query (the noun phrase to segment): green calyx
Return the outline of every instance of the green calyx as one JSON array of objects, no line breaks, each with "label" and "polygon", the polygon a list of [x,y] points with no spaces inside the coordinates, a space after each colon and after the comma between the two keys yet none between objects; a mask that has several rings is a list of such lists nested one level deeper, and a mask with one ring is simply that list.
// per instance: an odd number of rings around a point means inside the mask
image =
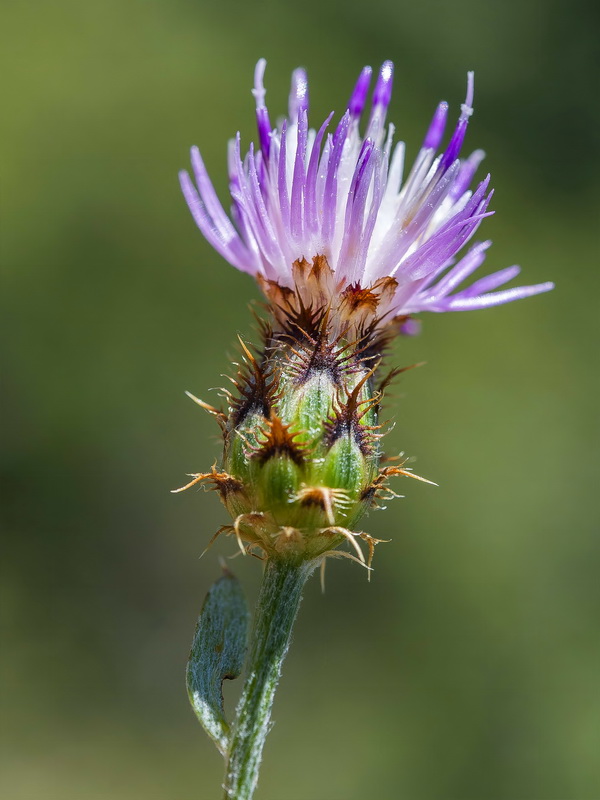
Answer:
[{"label": "green calyx", "polygon": [[344,348],[344,367],[340,369],[338,352],[333,347],[329,363],[305,367],[311,353],[303,343],[273,345],[272,340],[265,349],[269,356],[259,361],[246,349],[246,370],[237,377],[242,403],[233,406],[226,425],[224,469],[244,485],[238,495],[224,498],[242,536],[267,551],[296,553],[300,550],[312,558],[338,545],[345,538],[338,529],[348,529],[355,525],[367,507],[366,493],[377,475],[380,457],[379,430],[377,419],[379,393],[374,390],[373,369],[353,360]]},{"label": "green calyx", "polygon": [[327,312],[314,313],[303,309],[304,319],[293,318],[275,331],[263,325],[263,348],[256,357],[242,341],[243,362],[233,383],[236,391],[227,393],[229,407],[227,415],[193,398],[219,420],[224,436],[223,470],[196,474],[186,487],[207,480],[219,493],[233,520],[220,531],[235,535],[242,549],[264,557],[293,560],[315,559],[329,554],[345,541],[354,547],[353,557],[365,562],[357,537],[368,543],[370,561],[376,540],[365,533],[352,530],[369,506],[376,505],[379,498],[394,496],[386,487],[387,478],[395,474],[413,475],[399,466],[380,468],[383,427],[379,421],[379,406],[383,391],[377,387],[377,370],[382,356],[372,331],[352,342],[329,328]]}]

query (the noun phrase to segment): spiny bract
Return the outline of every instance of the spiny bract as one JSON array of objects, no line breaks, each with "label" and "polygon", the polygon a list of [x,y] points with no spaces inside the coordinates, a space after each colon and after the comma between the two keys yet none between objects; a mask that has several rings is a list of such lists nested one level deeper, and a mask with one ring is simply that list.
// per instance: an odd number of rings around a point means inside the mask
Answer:
[{"label": "spiny bract", "polygon": [[[381,441],[385,427],[378,418],[386,378],[378,384],[375,375],[385,343],[393,333],[393,326],[380,327],[376,315],[378,294],[355,287],[347,287],[342,303],[350,312],[347,320],[328,306],[303,303],[302,292],[278,292],[271,302],[273,324],[261,323],[263,345],[256,357],[241,340],[243,362],[228,394],[228,414],[193,398],[218,418],[224,434],[223,470],[194,474],[184,489],[204,481],[218,491],[234,522],[220,530],[237,536],[241,549],[272,557],[305,558],[345,554],[334,549],[347,540],[354,549],[353,557],[366,562],[357,539],[367,542],[370,563],[377,540],[365,532],[352,530],[366,509],[381,498],[395,495],[386,485],[392,475],[418,477],[398,463],[381,468]],[[304,261],[294,264],[294,271],[304,286],[331,280],[333,276],[324,257],[316,257],[311,265]]]}]

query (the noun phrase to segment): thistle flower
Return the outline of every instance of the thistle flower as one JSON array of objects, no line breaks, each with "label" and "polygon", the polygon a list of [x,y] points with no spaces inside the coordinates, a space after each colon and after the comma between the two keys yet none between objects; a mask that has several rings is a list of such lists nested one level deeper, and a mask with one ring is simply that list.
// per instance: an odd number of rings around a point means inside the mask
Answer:
[{"label": "thistle flower", "polygon": [[[476,244],[455,264],[455,257],[473,236],[482,220],[490,214],[489,174],[472,192],[469,187],[485,153],[478,149],[462,161],[460,155],[473,108],[473,72],[469,73],[466,97],[456,125],[445,148],[438,153],[446,127],[448,103],[439,103],[413,166],[403,182],[405,143],[393,144],[394,125],[384,125],[392,91],[393,63],[383,63],[372,97],[370,114],[363,137],[359,129],[371,79],[371,67],[363,68],[345,111],[334,132],[326,133],[334,115],[330,114],[317,131],[308,126],[308,81],[303,69],[293,72],[288,117],[273,129],[265,103],[264,74],[266,62],[261,59],[256,66],[254,91],[259,144],[242,157],[240,133],[230,142],[228,160],[233,223],[225,214],[213,188],[197,147],[191,150],[197,189],[186,172],[180,174],[183,191],[196,223],[208,241],[230,264],[256,277],[268,297],[281,294],[275,286],[301,293],[303,301],[332,302],[335,311],[357,287],[372,293],[370,316],[386,321],[424,311],[454,311],[484,308],[550,290],[551,283],[495,291],[519,274],[516,265],[483,278],[464,290],[454,291],[483,263],[490,241]],[[318,282],[306,280],[312,260],[320,255],[329,268]]]},{"label": "thistle flower", "polygon": [[368,118],[360,131],[371,78],[369,66],[362,70],[343,115],[331,133],[332,113],[317,130],[308,127],[308,81],[302,68],[293,72],[288,117],[273,128],[265,102],[264,59],[257,62],[254,80],[258,141],[243,157],[240,134],[229,145],[230,218],[220,204],[197,147],[191,150],[195,185],[186,171],[180,174],[182,189],[196,223],[207,240],[231,265],[255,277],[265,296],[270,316],[260,322],[261,344],[253,353],[241,339],[242,359],[224,412],[191,396],[220,422],[224,440],[222,466],[189,476],[193,479],[177,492],[203,482],[218,492],[233,521],[217,532],[235,535],[242,552],[251,552],[267,562],[248,655],[246,681],[233,728],[224,720],[220,685],[223,678],[238,675],[246,639],[246,617],[241,592],[228,573],[212,588],[199,622],[188,669],[188,689],[197,715],[226,758],[225,797],[248,800],[254,791],[273,698],[305,581],[317,564],[325,565],[327,557],[344,555],[370,567],[377,539],[355,528],[366,508],[395,495],[387,483],[394,475],[418,478],[400,457],[381,467],[385,424],[380,422],[380,405],[386,385],[399,370],[379,376],[384,347],[397,333],[416,333],[414,314],[484,308],[550,290],[552,283],[500,289],[520,272],[514,265],[460,288],[484,261],[490,241],[476,243],[460,255],[490,210],[489,176],[469,189],[484,152],[477,150],[463,160],[460,156],[473,106],[473,73],[469,73],[465,101],[445,148],[440,149],[448,115],[448,104],[439,103],[412,168],[404,180],[404,143],[393,144],[394,126],[385,122],[392,89],[393,65],[385,61],[374,86]]},{"label": "thistle flower", "polygon": [[234,521],[225,530],[262,555],[315,557],[330,553],[345,540],[352,544],[357,558],[363,558],[355,538],[366,540],[371,556],[375,539],[352,529],[366,508],[386,492],[387,478],[396,474],[415,476],[401,464],[381,469],[379,408],[385,382],[376,377],[384,346],[395,333],[414,332],[414,313],[484,308],[550,290],[551,282],[496,291],[519,273],[516,265],[487,276],[464,288],[458,288],[484,261],[490,242],[475,243],[457,262],[456,257],[474,235],[482,220],[490,214],[489,175],[471,191],[470,185],[484,154],[478,149],[462,161],[460,155],[473,107],[473,73],[468,74],[466,98],[446,147],[440,150],[448,114],[448,103],[439,103],[412,168],[403,181],[405,145],[393,144],[394,126],[385,124],[393,80],[393,63],[384,62],[375,85],[363,136],[359,130],[371,80],[371,67],[363,68],[344,113],[333,132],[328,132],[333,113],[316,130],[308,127],[308,82],[304,69],[293,71],[288,117],[273,128],[265,102],[263,59],[255,67],[254,90],[259,146],[242,155],[240,133],[230,142],[228,157],[232,219],[222,209],[197,147],[190,153],[196,186],[185,170],[180,175],[183,192],[196,223],[207,240],[232,265],[256,278],[268,301],[272,319],[262,325],[263,344],[256,356],[242,343],[244,361],[228,399],[228,413],[208,407],[222,425],[225,440],[223,470],[196,474],[188,486],[205,480],[218,490]]}]

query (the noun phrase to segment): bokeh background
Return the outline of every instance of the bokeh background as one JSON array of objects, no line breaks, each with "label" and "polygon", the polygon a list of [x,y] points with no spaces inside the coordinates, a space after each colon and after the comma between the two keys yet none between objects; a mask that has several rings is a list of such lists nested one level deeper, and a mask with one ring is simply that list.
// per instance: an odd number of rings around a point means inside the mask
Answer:
[{"label": "bokeh background", "polygon": [[[2,579],[3,759],[0,791],[6,800],[185,800],[220,797],[221,760],[188,709],[183,676],[190,638],[205,593],[235,545],[224,539],[201,561],[198,555],[226,515],[215,496],[198,492],[170,495],[188,472],[206,469],[220,453],[215,424],[182,394],[187,389],[208,400],[228,368],[237,332],[253,340],[247,302],[258,294],[250,279],[221,262],[197,232],[179,193],[176,170],[188,164],[188,146],[198,143],[223,196],[226,140],[239,128],[246,143],[253,136],[252,71],[258,56],[268,57],[268,98],[273,114],[285,113],[290,70],[302,63],[310,72],[313,121],[342,108],[360,67],[392,58],[398,70],[390,116],[414,156],[435,103],[443,97],[458,111],[468,68],[476,69],[476,109],[466,147],[485,147],[497,194],[482,235],[495,239],[488,267],[522,264],[525,282],[556,280],[556,292],[490,311],[426,317],[421,337],[399,342],[390,357],[395,364],[428,363],[398,382],[388,412],[397,422],[388,447],[419,457],[415,467],[441,486],[401,485],[405,497],[364,522],[370,532],[393,541],[378,550],[373,581],[348,561],[331,563],[325,597],[314,580],[309,584],[278,699],[258,796],[266,800],[596,800],[600,797],[599,572],[597,461],[598,173],[597,10],[583,0],[527,0],[434,2],[306,0],[302,3],[168,0],[6,2],[2,9],[2,205],[4,430],[1,460],[4,481]],[[259,584],[260,563],[240,558],[232,564],[253,600]]]}]

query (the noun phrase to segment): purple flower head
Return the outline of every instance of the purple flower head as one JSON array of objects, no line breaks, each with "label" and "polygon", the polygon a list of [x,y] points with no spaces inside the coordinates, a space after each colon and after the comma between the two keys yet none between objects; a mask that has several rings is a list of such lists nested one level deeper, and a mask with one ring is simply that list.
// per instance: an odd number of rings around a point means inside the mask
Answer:
[{"label": "purple flower head", "polygon": [[[520,272],[516,265],[489,275],[464,288],[459,288],[483,262],[490,242],[472,244],[457,261],[457,257],[474,235],[482,220],[493,213],[488,209],[492,194],[489,175],[471,190],[470,185],[484,154],[480,149],[462,160],[460,156],[469,120],[473,112],[473,72],[468,73],[467,92],[457,123],[444,150],[439,151],[446,127],[448,104],[439,103],[411,170],[404,176],[404,142],[393,143],[394,125],[385,123],[392,90],[393,63],[383,63],[373,91],[370,111],[363,135],[359,129],[371,81],[371,67],[364,67],[351,94],[346,112],[331,130],[332,113],[318,129],[308,128],[309,93],[305,70],[293,71],[288,117],[273,129],[265,102],[264,73],[266,62],[262,58],[256,66],[254,88],[259,145],[242,154],[240,133],[229,145],[229,172],[232,213],[230,220],[218,199],[197,147],[192,148],[191,159],[196,184],[184,170],[180,174],[182,190],[196,223],[207,240],[231,265],[256,277],[268,296],[272,288],[296,290],[305,299],[328,303],[350,291],[372,291],[379,319],[405,318],[422,311],[455,311],[484,308],[551,290],[552,282],[498,290]],[[317,261],[328,267],[329,280],[313,280]],[[315,264],[311,272],[298,266]]]}]

